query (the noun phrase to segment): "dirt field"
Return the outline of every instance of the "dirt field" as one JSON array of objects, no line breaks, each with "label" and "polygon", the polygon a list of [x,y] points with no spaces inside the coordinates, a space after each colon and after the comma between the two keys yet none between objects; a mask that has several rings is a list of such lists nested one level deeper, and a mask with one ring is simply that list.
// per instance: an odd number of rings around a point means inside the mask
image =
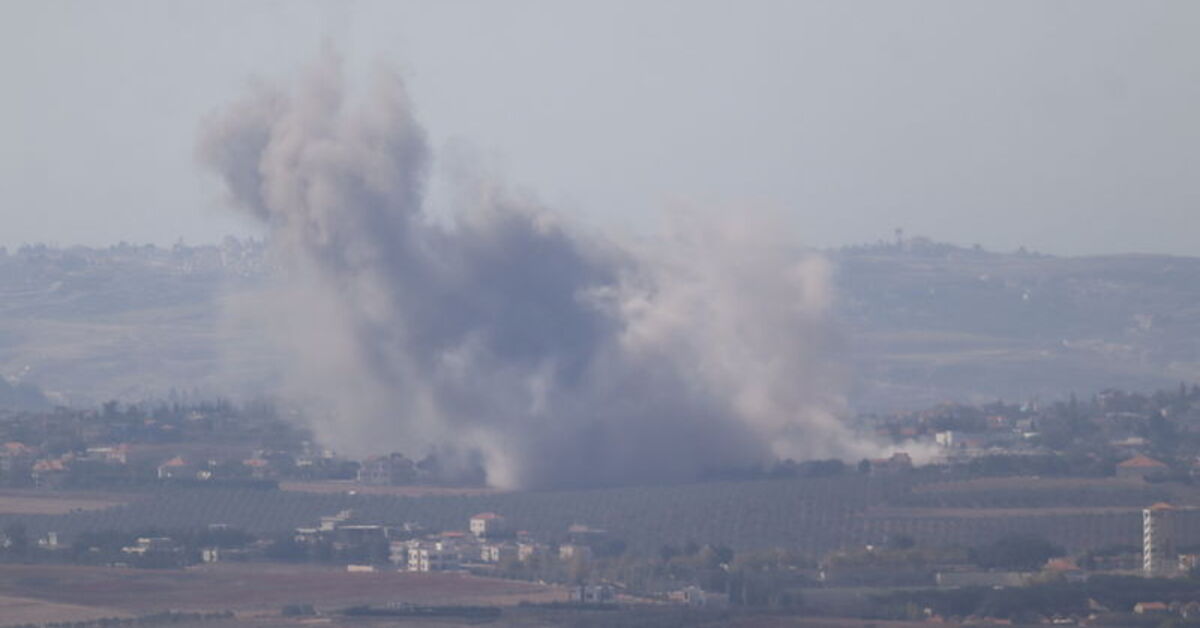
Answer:
[{"label": "dirt field", "polygon": [[316,493],[348,493],[353,492],[359,494],[400,496],[405,497],[416,497],[434,495],[474,495],[493,494],[503,491],[485,487],[404,486],[379,486],[363,485],[353,481],[320,481],[318,482],[284,482],[279,485],[282,490],[290,491]]},{"label": "dirt field", "polygon": [[867,518],[947,518],[992,519],[996,518],[1074,515],[1098,515],[1140,513],[1141,508],[1123,507],[1078,507],[1014,508],[921,508],[879,507],[866,510]]},{"label": "dirt field", "polygon": [[1,490],[0,495],[0,514],[45,514],[49,515],[64,514],[80,510],[98,510],[130,502],[136,496],[93,492],[54,492],[27,490]]},{"label": "dirt field", "polygon": [[[849,620],[696,611],[656,605],[612,611],[588,611],[518,607],[519,601],[546,602],[566,600],[563,588],[458,574],[414,574],[393,572],[349,573],[341,569],[275,564],[251,563],[210,565],[182,570],[143,570],[97,567],[20,565],[0,565],[0,626],[137,616],[165,610],[190,611],[236,611],[233,619],[178,624],[178,628],[301,628],[305,626],[335,628],[451,628],[478,625],[478,621],[443,619],[358,618],[341,615],[337,611],[350,605],[404,602],[433,605],[490,605],[506,607],[500,617],[487,623],[496,628],[544,628],[569,626],[650,625],[659,618],[667,625],[690,625],[706,628],[731,625],[741,628],[856,628],[871,625],[881,628],[913,628],[922,624],[900,622]],[[313,604],[320,616],[287,618],[280,616],[281,606],[296,603]]]},{"label": "dirt field", "polygon": [[[523,582],[475,577],[463,574],[425,574],[390,572],[349,573],[342,569],[296,565],[254,563],[236,564],[230,563],[193,567],[185,570],[146,570],[119,568],[45,565],[0,565],[0,600],[11,599],[17,607],[26,599],[32,604],[25,613],[38,615],[37,602],[49,604],[43,610],[49,616],[65,604],[94,610],[102,616],[124,613],[136,615],[165,610],[208,611],[233,610],[242,613],[277,613],[283,604],[308,603],[320,609],[332,609],[358,604],[383,604],[387,603],[513,605],[523,600],[542,602],[565,600],[564,589]],[[54,619],[30,619],[41,622]]]},{"label": "dirt field", "polygon": [[116,609],[50,602],[37,599],[0,595],[0,625],[12,625],[30,623],[61,622],[70,622],[109,617],[128,617],[129,614]]},{"label": "dirt field", "polygon": [[1145,481],[1113,478],[1067,478],[1014,476],[1012,477],[990,477],[959,481],[938,482],[917,486],[912,490],[916,493],[957,492],[968,491],[1007,490],[1017,489],[1026,490],[1044,490],[1067,489],[1075,490],[1087,488],[1134,489],[1146,487]]}]

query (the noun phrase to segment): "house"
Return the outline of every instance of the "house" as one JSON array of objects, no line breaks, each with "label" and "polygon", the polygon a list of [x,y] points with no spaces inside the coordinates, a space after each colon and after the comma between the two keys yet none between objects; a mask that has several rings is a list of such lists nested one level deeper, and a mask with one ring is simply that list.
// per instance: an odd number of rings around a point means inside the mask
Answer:
[{"label": "house", "polygon": [[354,546],[376,543],[386,542],[388,538],[388,532],[386,526],[374,524],[355,524],[351,525],[340,525],[334,530],[332,535],[337,543]]},{"label": "house", "polygon": [[603,584],[595,585],[579,585],[570,588],[568,592],[568,600],[573,603],[584,604],[601,604],[610,603],[615,600],[615,590],[611,585]]},{"label": "house", "polygon": [[169,537],[141,537],[136,540],[136,545],[123,547],[122,552],[129,556],[142,566],[159,567],[176,566],[185,563],[185,553],[182,546]]},{"label": "house", "polygon": [[567,543],[559,546],[559,556],[560,560],[567,561],[578,560],[586,563],[592,559],[592,551],[590,547],[585,545]]},{"label": "house", "polygon": [[252,457],[242,461],[242,465],[248,469],[250,476],[256,479],[266,479],[273,476],[273,472],[269,461],[263,458],[257,457]]},{"label": "house", "polygon": [[941,587],[1016,587],[1028,584],[1029,574],[1017,572],[999,571],[987,571],[971,570],[969,571],[940,571],[936,573],[935,580],[936,584]]},{"label": "house", "polygon": [[408,561],[408,570],[415,572],[428,572],[454,570],[460,567],[461,557],[458,551],[449,544],[445,542],[438,541],[433,543],[423,542],[410,545],[407,553]]},{"label": "house", "polygon": [[384,486],[391,485],[399,485],[411,483],[417,476],[417,469],[415,463],[399,452],[383,456],[375,456],[367,458],[361,463],[357,475],[358,482],[363,484]]},{"label": "house", "polygon": [[111,446],[102,446],[88,447],[86,450],[86,459],[117,465],[125,465],[128,461],[129,446],[125,444]]},{"label": "house", "polygon": [[60,488],[65,482],[68,474],[67,459],[42,459],[33,464],[31,474],[34,485],[40,488]]},{"label": "house", "polygon": [[698,587],[693,585],[671,593],[668,597],[671,601],[691,607],[696,608],[723,608],[727,607],[729,603],[729,595],[706,592]]},{"label": "house", "polygon": [[469,521],[469,529],[471,533],[478,538],[494,537],[502,535],[506,530],[506,521],[502,516],[492,512],[484,512],[472,516]]},{"label": "house", "polygon": [[607,535],[607,531],[603,529],[597,528],[584,524],[575,523],[570,525],[567,530],[567,534],[571,543],[580,544],[593,545],[605,539]]},{"label": "house", "polygon": [[179,547],[170,537],[138,537],[135,545],[123,547],[122,552],[129,554],[144,555],[159,552],[174,552],[179,551]]},{"label": "house", "polygon": [[489,543],[480,546],[480,560],[487,563],[498,563],[503,561],[517,558],[518,555],[517,546],[510,543]]},{"label": "house", "polygon": [[36,455],[35,449],[22,443],[13,441],[4,443],[0,448],[0,480],[10,483],[17,481],[28,481]]},{"label": "house", "polygon": [[1067,558],[1055,558],[1047,561],[1043,569],[1046,574],[1058,576],[1068,583],[1077,583],[1086,582],[1088,578],[1087,573],[1078,567],[1074,560]]},{"label": "house", "polygon": [[44,549],[51,550],[56,550],[63,549],[65,547],[59,544],[59,540],[58,533],[54,531],[49,531],[45,536],[38,539],[38,546]]},{"label": "house", "polygon": [[526,562],[545,555],[549,549],[548,545],[532,542],[523,542],[517,544],[517,557],[520,562]]},{"label": "house", "polygon": [[870,473],[876,475],[894,475],[904,473],[912,470],[913,464],[911,457],[906,452],[896,452],[890,458],[874,459],[870,460]]},{"label": "house", "polygon": [[1165,475],[1169,469],[1168,465],[1162,462],[1141,454],[1138,454],[1118,464],[1116,468],[1116,474],[1118,478],[1129,479],[1139,479],[1143,480],[1148,477]]},{"label": "house", "polygon": [[389,542],[389,561],[395,565],[408,566],[408,554],[411,541],[397,541]]},{"label": "house", "polygon": [[353,518],[353,511],[349,509],[340,511],[336,515],[322,516],[320,519],[319,530],[324,532],[333,531],[340,527],[344,524],[348,524]]},{"label": "house", "polygon": [[212,473],[210,470],[191,463],[181,456],[176,456],[160,464],[157,469],[157,477],[160,479],[197,479],[206,480],[212,478]]}]

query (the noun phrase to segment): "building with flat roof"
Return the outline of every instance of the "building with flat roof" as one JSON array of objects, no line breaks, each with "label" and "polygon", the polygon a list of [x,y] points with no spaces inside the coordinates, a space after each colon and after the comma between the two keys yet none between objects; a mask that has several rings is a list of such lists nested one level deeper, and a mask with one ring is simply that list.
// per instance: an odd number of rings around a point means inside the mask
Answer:
[{"label": "building with flat roof", "polygon": [[1175,508],[1165,503],[1158,503],[1143,510],[1143,572],[1148,577],[1167,577],[1175,574],[1178,569],[1178,560],[1176,550]]}]

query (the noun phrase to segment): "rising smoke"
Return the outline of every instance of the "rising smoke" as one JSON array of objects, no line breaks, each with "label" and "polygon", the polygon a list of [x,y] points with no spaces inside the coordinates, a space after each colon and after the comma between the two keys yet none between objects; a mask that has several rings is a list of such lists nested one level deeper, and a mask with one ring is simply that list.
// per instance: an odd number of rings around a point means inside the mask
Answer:
[{"label": "rising smoke", "polygon": [[690,480],[713,468],[754,466],[779,458],[857,458],[875,450],[855,438],[836,418],[843,405],[836,349],[831,343],[829,269],[821,257],[799,254],[779,229],[738,216],[688,222],[654,243],[583,235],[553,213],[488,186],[478,186],[448,220],[433,220],[423,199],[430,158],[424,131],[414,120],[404,87],[398,77],[381,71],[364,98],[353,99],[337,59],[327,58],[291,90],[261,86],[205,123],[199,143],[200,160],[223,180],[235,205],[268,224],[273,255],[282,279],[259,312],[264,328],[288,353],[290,393],[326,409],[330,419],[315,426],[321,438],[350,453],[399,451],[418,457],[433,447],[483,465],[489,484],[505,487],[587,486]]}]

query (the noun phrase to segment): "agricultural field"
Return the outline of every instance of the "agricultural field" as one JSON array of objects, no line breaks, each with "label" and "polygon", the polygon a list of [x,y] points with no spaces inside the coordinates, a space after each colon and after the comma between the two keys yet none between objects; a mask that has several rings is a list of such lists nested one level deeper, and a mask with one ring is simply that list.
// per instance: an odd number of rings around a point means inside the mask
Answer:
[{"label": "agricultural field", "polygon": [[297,481],[281,482],[279,489],[287,491],[322,494],[348,494],[381,495],[401,497],[449,496],[458,495],[486,495],[499,493],[501,490],[485,487],[465,487],[418,485],[382,486],[361,484],[352,480],[327,480],[323,481]]},{"label": "agricultural field", "polygon": [[1195,503],[1195,488],[1102,479],[999,478],[982,480],[926,482],[852,474],[826,478],[802,478],[572,491],[509,492],[443,491],[429,493],[423,488],[372,491],[349,483],[325,482],[290,486],[291,490],[177,488],[148,490],[137,499],[93,493],[25,493],[0,509],[0,527],[19,522],[37,536],[55,530],[65,542],[82,531],[184,530],[221,522],[264,537],[286,533],[297,527],[314,525],[320,517],[351,508],[362,520],[395,525],[413,521],[435,530],[463,530],[470,515],[485,511],[503,512],[517,528],[548,541],[559,540],[568,526],[577,522],[603,528],[636,552],[654,552],[666,544],[698,543],[728,546],[736,550],[784,547],[815,557],[849,544],[880,543],[901,533],[922,542],[976,545],[1007,534],[1037,534],[1073,549],[1136,543],[1140,538],[1140,509],[1154,502]]},{"label": "agricultural field", "polygon": [[385,571],[370,573],[348,573],[343,569],[305,565],[258,563],[229,563],[174,570],[143,570],[123,568],[50,565],[0,565],[0,625],[6,625],[19,614],[25,622],[76,621],[90,618],[139,616],[162,611],[234,611],[238,617],[277,616],[283,604],[308,603],[320,610],[331,611],[353,605],[399,603],[512,606],[522,601],[549,602],[565,600],[566,592],[558,587],[511,580],[490,579],[455,573],[420,574]]},{"label": "agricultural field", "polygon": [[90,606],[68,603],[56,602],[27,597],[0,595],[0,626],[15,625],[31,623],[64,622],[74,622],[106,617],[131,617],[132,615],[118,609],[102,606]]},{"label": "agricultural field", "polygon": [[985,509],[1008,508],[1029,509],[1058,508],[1067,503],[1082,509],[1109,508],[1139,509],[1159,501],[1165,501],[1178,505],[1200,505],[1200,489],[1176,484],[1148,484],[1140,480],[1109,478],[990,477],[959,481],[936,482],[916,486],[909,492],[897,495],[888,500],[891,505],[913,508],[958,508]]},{"label": "agricultural field", "polygon": [[0,491],[0,515],[61,515],[75,512],[101,510],[128,503],[136,499],[137,495],[93,492],[52,492],[26,490],[6,489]]},{"label": "agricultural field", "polygon": [[636,551],[653,552],[666,543],[680,544],[690,541],[743,549],[790,547],[815,554],[855,541],[851,521],[894,484],[857,475],[830,478],[766,480],[574,491],[519,492],[412,497],[344,492],[315,493],[277,490],[180,488],[152,491],[143,499],[101,510],[58,514],[0,514],[0,526],[19,522],[37,536],[53,530],[66,539],[84,531],[113,530],[179,530],[220,522],[258,535],[272,535],[315,524],[320,517],[351,508],[363,520],[394,525],[412,520],[432,529],[463,529],[471,515],[485,511],[503,512],[516,527],[542,539],[555,540],[574,522],[606,529]]}]

